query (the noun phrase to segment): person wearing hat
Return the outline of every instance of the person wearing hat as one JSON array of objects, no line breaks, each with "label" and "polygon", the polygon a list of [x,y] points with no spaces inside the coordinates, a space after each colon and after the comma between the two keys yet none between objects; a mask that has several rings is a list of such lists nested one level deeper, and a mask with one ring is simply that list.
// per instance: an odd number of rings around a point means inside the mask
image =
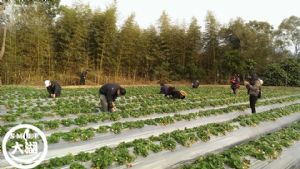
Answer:
[{"label": "person wearing hat", "polygon": [[109,84],[105,84],[99,89],[100,99],[100,103],[103,109],[103,110],[107,112],[107,111],[112,112],[116,111],[114,102],[118,96],[123,96],[126,94],[126,90],[118,84],[108,83]]},{"label": "person wearing hat", "polygon": [[264,82],[260,79],[258,77],[256,74],[253,74],[250,79],[249,82],[245,82],[246,87],[248,91],[249,97],[250,106],[252,113],[256,113],[255,105],[259,97],[260,99],[261,95],[261,87],[263,83]]},{"label": "person wearing hat", "polygon": [[54,98],[59,97],[61,94],[61,86],[55,81],[46,80],[45,83],[45,87],[46,87],[49,94],[49,97]]}]

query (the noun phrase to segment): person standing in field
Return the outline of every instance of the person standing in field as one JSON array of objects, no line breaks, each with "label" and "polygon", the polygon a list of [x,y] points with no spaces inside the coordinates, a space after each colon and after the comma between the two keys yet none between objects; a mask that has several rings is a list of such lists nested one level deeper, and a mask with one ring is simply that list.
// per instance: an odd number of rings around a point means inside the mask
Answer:
[{"label": "person standing in field", "polygon": [[263,81],[262,80],[258,78],[256,74],[253,74],[250,79],[249,82],[245,82],[246,87],[248,91],[249,97],[250,106],[251,110],[252,113],[256,113],[256,111],[255,106],[258,99],[259,98],[261,97],[261,87],[263,83]]},{"label": "person standing in field", "polygon": [[238,74],[234,74],[231,79],[230,81],[231,85],[231,88],[233,92],[233,94],[236,94],[238,89],[239,89],[240,85],[240,79]]},{"label": "person standing in field", "polygon": [[198,88],[200,84],[199,80],[196,80],[192,82],[192,88]]},{"label": "person standing in field", "polygon": [[55,98],[60,96],[61,94],[61,86],[55,81],[45,80],[45,86],[49,94],[50,99],[51,98]]},{"label": "person standing in field", "polygon": [[80,85],[85,85],[85,81],[87,76],[88,70],[84,70],[86,71],[81,72],[80,77]]},{"label": "person standing in field", "polygon": [[110,112],[115,112],[116,110],[114,102],[116,99],[116,98],[120,96],[124,96],[126,93],[126,92],[125,88],[122,88],[119,84],[107,83],[109,84],[105,84],[99,89],[100,99],[100,103],[102,107],[105,112],[109,111]]}]

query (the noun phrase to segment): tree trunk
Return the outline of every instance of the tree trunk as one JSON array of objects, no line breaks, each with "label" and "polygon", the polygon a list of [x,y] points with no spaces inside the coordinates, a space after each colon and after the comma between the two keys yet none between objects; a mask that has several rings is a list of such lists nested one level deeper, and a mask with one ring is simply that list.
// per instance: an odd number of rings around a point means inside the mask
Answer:
[{"label": "tree trunk", "polygon": [[6,26],[4,25],[3,35],[3,39],[0,53],[0,60],[2,60],[4,55],[5,49],[6,34],[7,30]]},{"label": "tree trunk", "polygon": [[[7,29],[5,24],[4,27],[3,34],[3,38],[0,54],[0,65],[1,63],[1,62],[3,58],[5,50],[5,45],[6,37]],[[0,85],[2,85],[1,75],[1,71],[0,74]]]}]

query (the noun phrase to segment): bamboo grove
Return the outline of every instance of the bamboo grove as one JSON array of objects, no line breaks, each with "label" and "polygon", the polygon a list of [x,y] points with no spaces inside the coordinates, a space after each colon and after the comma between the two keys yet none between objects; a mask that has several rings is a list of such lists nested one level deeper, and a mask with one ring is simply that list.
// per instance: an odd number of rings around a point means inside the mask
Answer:
[{"label": "bamboo grove", "polygon": [[[117,4],[113,3],[105,9],[92,10],[88,5],[79,4],[69,7],[60,5],[59,0],[37,1],[22,1],[14,3],[6,25],[7,31],[5,42],[5,52],[3,58],[0,62],[1,79],[3,84],[17,84],[40,83],[44,80],[49,78],[57,80],[64,84],[78,84],[79,72],[89,69],[88,83],[94,84],[110,81],[123,81],[132,82],[141,80],[148,81],[165,79],[177,81],[198,79],[207,83],[225,83],[233,72],[237,72],[244,76],[252,70],[262,75],[266,70],[268,65],[285,62],[286,58],[299,59],[300,29],[300,18],[296,16],[289,16],[276,28],[267,22],[255,21],[245,21],[241,18],[236,18],[225,24],[220,24],[212,12],[208,11],[206,16],[203,16],[205,20],[205,25],[200,25],[195,17],[186,23],[175,23],[164,11],[157,22],[147,28],[141,28],[135,20],[135,14],[130,15],[120,26],[118,22],[118,13]],[[299,60],[296,64],[299,70]]]}]

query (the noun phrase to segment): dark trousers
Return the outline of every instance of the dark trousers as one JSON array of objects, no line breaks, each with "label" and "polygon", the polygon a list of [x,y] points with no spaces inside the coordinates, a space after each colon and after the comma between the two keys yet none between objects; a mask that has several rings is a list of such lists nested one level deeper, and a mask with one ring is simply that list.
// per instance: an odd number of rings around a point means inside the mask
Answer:
[{"label": "dark trousers", "polygon": [[257,101],[258,97],[253,95],[250,95],[249,99],[250,103],[250,106],[252,113],[256,113],[255,105]]},{"label": "dark trousers", "polygon": [[236,84],[232,84],[231,86],[231,90],[232,89],[234,94],[236,94],[236,90],[237,90]]},{"label": "dark trousers", "polygon": [[84,78],[80,78],[80,85],[85,85],[85,79]]}]

